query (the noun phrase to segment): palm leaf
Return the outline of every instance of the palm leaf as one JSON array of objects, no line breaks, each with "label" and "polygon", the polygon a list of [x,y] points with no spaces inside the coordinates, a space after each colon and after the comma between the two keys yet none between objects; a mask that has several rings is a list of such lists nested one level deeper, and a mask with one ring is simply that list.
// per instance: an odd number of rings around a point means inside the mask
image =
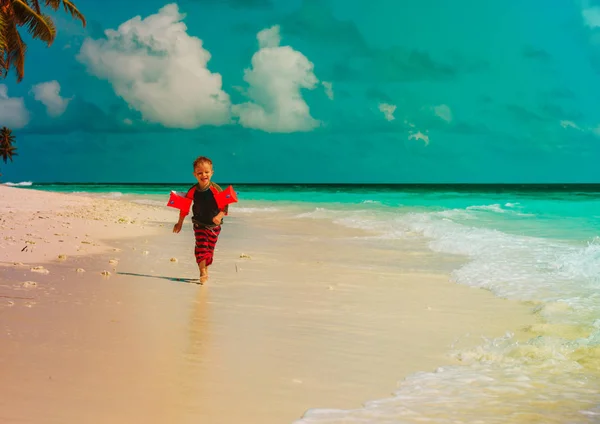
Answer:
[{"label": "palm leaf", "polygon": [[20,26],[21,25],[26,26],[32,37],[42,40],[49,46],[52,44],[56,35],[56,29],[50,17],[41,13],[39,14],[34,10],[25,2],[21,0],[12,0],[14,16]]},{"label": "palm leaf", "polygon": [[0,158],[1,156],[5,164],[8,160],[13,161],[13,157],[18,155],[16,152],[17,148],[14,146],[4,146],[0,147]]},{"label": "palm leaf", "polygon": [[11,130],[5,126],[0,129],[0,146],[9,146],[14,144],[16,140],[15,141],[15,137],[12,133],[12,130]]},{"label": "palm leaf", "polygon": [[8,18],[5,12],[1,10],[0,11],[0,52],[3,52],[6,47],[5,27],[7,26],[8,22]]},{"label": "palm leaf", "polygon": [[11,22],[6,28],[6,34],[7,46],[5,52],[5,70],[8,71],[12,65],[17,74],[17,82],[21,82],[24,75],[24,68],[25,54],[27,49],[26,45],[21,38],[16,25],[15,22]]},{"label": "palm leaf", "polygon": [[30,3],[35,11],[39,14],[41,14],[41,9],[40,5],[39,0],[28,0],[28,3]]},{"label": "palm leaf", "polygon": [[0,10],[0,78],[4,78],[6,73],[6,67],[7,69],[5,58],[5,54],[7,46],[6,33],[6,28],[8,24],[5,13]]},{"label": "palm leaf", "polygon": [[86,20],[84,16],[77,8],[74,3],[69,0],[45,0],[45,5],[51,7],[54,11],[58,10],[62,2],[64,10],[68,13],[73,17],[81,21],[84,27],[86,26]]}]

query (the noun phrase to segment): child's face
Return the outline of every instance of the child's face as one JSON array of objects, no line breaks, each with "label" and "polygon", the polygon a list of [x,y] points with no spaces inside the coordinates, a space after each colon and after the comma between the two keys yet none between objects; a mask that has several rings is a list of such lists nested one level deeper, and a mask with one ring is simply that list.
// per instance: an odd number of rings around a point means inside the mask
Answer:
[{"label": "child's face", "polygon": [[209,185],[213,174],[213,169],[211,165],[207,163],[198,163],[194,169],[194,175],[199,183],[200,187],[205,187]]}]

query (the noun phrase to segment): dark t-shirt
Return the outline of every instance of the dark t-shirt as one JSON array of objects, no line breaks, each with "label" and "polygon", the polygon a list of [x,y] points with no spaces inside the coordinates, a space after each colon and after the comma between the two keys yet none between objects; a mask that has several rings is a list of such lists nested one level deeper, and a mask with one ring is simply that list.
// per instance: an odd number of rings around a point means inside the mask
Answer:
[{"label": "dark t-shirt", "polygon": [[[218,207],[212,191],[211,191],[210,186],[203,190],[198,186],[200,185],[196,184],[188,190],[188,196],[189,198],[193,189],[193,201],[191,210],[192,212],[192,223],[205,227],[214,227],[216,226],[212,219],[221,212]],[[221,187],[211,181],[211,186],[215,187],[219,192],[222,191]],[[227,211],[228,207],[225,207],[225,214]]]}]

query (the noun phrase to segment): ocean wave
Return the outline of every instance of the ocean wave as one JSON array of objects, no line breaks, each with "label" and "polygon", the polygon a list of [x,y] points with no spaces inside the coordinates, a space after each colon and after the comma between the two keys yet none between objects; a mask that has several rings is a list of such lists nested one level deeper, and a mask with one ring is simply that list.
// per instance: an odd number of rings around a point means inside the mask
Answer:
[{"label": "ocean wave", "polygon": [[598,409],[598,398],[597,389],[600,385],[599,375],[592,375],[575,361],[560,360],[563,354],[550,343],[543,347],[533,342],[522,344],[516,342],[510,333],[505,336],[487,340],[482,345],[472,349],[453,352],[453,356],[464,365],[441,367],[432,372],[419,372],[411,375],[399,384],[398,389],[389,398],[367,402],[360,408],[350,410],[328,409],[311,409],[296,424],[422,423],[468,423],[472,422],[524,424],[534,422],[593,423]]},{"label": "ocean wave", "polygon": [[19,182],[15,183],[11,182],[2,183],[2,185],[10,186],[15,187],[25,187],[32,186],[33,184],[33,182],[29,181],[25,181],[23,182]]},{"label": "ocean wave", "polygon": [[279,208],[271,207],[238,207],[234,206],[231,208],[236,210],[234,211],[237,213],[251,214],[255,213],[268,212],[277,212],[281,210]]},{"label": "ocean wave", "polygon": [[[330,217],[337,223],[351,227],[379,231],[382,238],[396,237],[401,238],[417,233],[426,238],[430,249],[437,252],[464,255],[468,260],[451,274],[455,283],[488,289],[500,297],[532,302],[542,323],[532,326],[530,341],[516,341],[511,333],[501,338],[486,340],[474,348],[454,349],[449,353],[460,365],[439,368],[434,372],[418,372],[403,380],[392,397],[365,403],[364,407],[352,410],[318,409],[309,410],[296,424],[331,424],[377,422],[415,423],[420,422],[450,422],[527,423],[533,417],[540,421],[591,423],[596,419],[600,400],[600,354],[600,239],[592,238],[587,244],[516,234],[509,234],[491,226],[502,221],[486,221],[487,227],[475,227],[476,222],[464,219],[476,219],[481,207],[427,212],[413,212],[381,210],[376,212],[364,210],[347,211],[320,209],[304,215],[308,217]],[[496,213],[503,208],[499,205],[485,205],[487,210]],[[547,402],[552,402],[552,410],[548,412]],[[568,397],[558,396],[568,392]]]},{"label": "ocean wave", "polygon": [[96,196],[101,198],[116,199],[122,198],[124,194],[120,192],[107,192],[103,193],[97,193]]},{"label": "ocean wave", "polygon": [[146,199],[134,198],[130,200],[132,203],[143,204],[141,205],[160,206],[166,206],[166,202],[162,200],[152,199]]},{"label": "ocean wave", "polygon": [[[510,234],[488,226],[476,227],[472,209],[450,210],[430,212],[405,212],[401,210],[383,209],[376,211],[362,209],[348,210],[338,210],[323,208],[316,208],[297,217],[329,219],[340,225],[374,232],[380,239],[387,239],[413,237],[418,234],[427,239],[429,248],[436,252],[464,256],[468,258],[467,262],[452,273],[452,279],[459,284],[490,290],[499,297],[547,303],[560,302],[568,306],[570,314],[548,312],[547,319],[555,323],[566,323],[577,322],[583,325],[591,325],[594,320],[600,320],[600,262],[600,239],[594,239],[584,245],[573,242],[516,234]],[[470,217],[472,221],[467,221],[464,217]]]},{"label": "ocean wave", "polygon": [[470,211],[474,211],[489,212],[503,214],[514,214],[520,216],[536,216],[533,214],[520,212],[517,208],[519,208],[519,203],[506,203],[503,205],[499,204],[479,205],[467,206],[466,210]]}]

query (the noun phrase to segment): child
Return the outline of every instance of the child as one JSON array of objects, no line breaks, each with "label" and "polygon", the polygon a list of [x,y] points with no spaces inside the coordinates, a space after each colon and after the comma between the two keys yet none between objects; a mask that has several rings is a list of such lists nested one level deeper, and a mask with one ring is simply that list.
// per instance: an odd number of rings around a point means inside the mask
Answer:
[{"label": "child", "polygon": [[[219,211],[214,194],[222,191],[221,187],[211,181],[214,172],[212,162],[208,157],[200,156],[193,162],[194,175],[198,182],[187,191],[186,197],[194,200],[191,209],[193,213],[192,219],[195,236],[195,255],[200,273],[200,285],[208,281],[208,266],[212,264],[215,246],[220,233],[223,216],[228,214],[228,206]],[[173,233],[179,233],[187,212],[181,211],[178,222],[173,227]]]}]

